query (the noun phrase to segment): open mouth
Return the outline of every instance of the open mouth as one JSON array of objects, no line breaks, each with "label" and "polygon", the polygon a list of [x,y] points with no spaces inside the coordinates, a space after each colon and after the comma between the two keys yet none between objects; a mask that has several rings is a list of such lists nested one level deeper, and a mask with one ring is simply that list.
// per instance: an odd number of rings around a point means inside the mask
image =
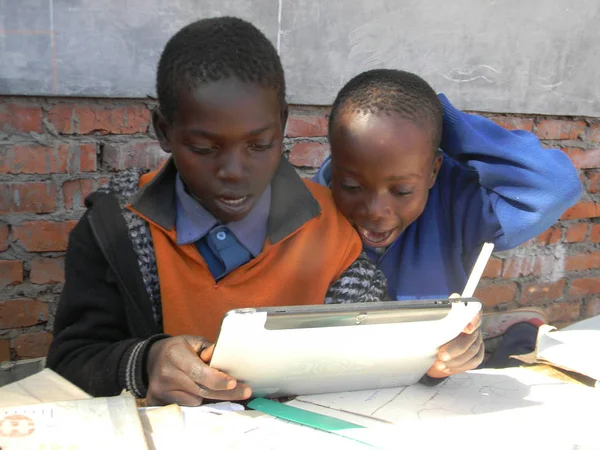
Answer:
[{"label": "open mouth", "polygon": [[215,200],[218,205],[224,210],[234,214],[236,213],[243,212],[250,203],[250,196],[246,195],[247,196],[227,196],[217,197]]},{"label": "open mouth", "polygon": [[248,196],[242,196],[244,197],[229,198],[221,197],[216,200],[228,206],[234,207],[239,206],[245,203],[248,198]]},{"label": "open mouth", "polygon": [[378,247],[387,245],[395,233],[394,232],[398,229],[396,228],[387,231],[379,232],[368,230],[359,226],[356,226],[357,231],[365,243],[370,246],[374,247]]}]

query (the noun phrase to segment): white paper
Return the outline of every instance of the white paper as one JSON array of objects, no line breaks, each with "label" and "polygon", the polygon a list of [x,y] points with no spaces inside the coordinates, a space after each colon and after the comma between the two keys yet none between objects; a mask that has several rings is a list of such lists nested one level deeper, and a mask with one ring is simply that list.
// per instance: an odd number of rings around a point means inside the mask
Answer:
[{"label": "white paper", "polygon": [[78,400],[91,398],[91,396],[56,373],[49,369],[45,369],[38,373],[18,381],[9,384],[0,388],[0,407],[17,406],[72,400]]},{"label": "white paper", "polygon": [[540,328],[537,345],[537,358],[541,361],[545,361],[562,368],[585,375],[600,382],[600,315],[574,324],[561,330],[557,331],[552,327],[544,326]]},{"label": "white paper", "polygon": [[145,450],[147,447],[140,419],[136,407],[134,398],[130,396],[117,396],[119,397],[100,398],[0,408],[0,448],[10,450],[53,449],[60,450],[64,449],[73,450],[85,449],[100,450],[123,448],[134,450]]},{"label": "white paper", "polygon": [[[534,449],[543,442],[546,448],[571,448],[575,445],[597,445],[600,441],[597,436],[597,419],[600,415],[600,392],[593,388],[565,382],[522,368],[473,371],[452,377],[437,387],[416,385],[403,388],[298,397],[297,401],[309,403],[394,423],[393,427],[383,425],[365,430],[350,430],[351,435],[361,435],[365,440],[376,428],[380,434],[387,433],[392,441],[394,435],[406,442],[435,445],[460,448],[488,448],[492,445],[524,442],[515,436],[521,435],[535,443]],[[456,430],[469,430],[462,434]],[[488,442],[493,434],[493,442]],[[473,435],[481,438],[473,440]]]},{"label": "white paper", "polygon": [[149,450],[168,450],[174,448],[181,448],[183,437],[185,430],[183,414],[181,408],[177,405],[173,404],[168,406],[160,407],[138,408],[138,411]]}]

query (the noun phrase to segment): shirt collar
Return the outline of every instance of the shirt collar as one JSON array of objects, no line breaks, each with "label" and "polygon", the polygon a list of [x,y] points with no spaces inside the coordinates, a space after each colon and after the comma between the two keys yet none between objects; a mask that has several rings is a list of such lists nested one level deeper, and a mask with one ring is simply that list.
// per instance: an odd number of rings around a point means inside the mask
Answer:
[{"label": "shirt collar", "polygon": [[[218,220],[187,192],[184,184],[179,174],[176,175],[176,224],[177,244],[181,245],[194,242],[202,238],[216,225],[221,224]],[[271,186],[269,185],[249,213],[242,220],[225,224],[243,246],[255,257],[262,251],[267,235],[267,226],[269,215],[271,199]]]},{"label": "shirt collar", "polygon": [[[270,243],[275,244],[296,231],[308,221],[318,216],[321,212],[321,207],[308,188],[285,157],[282,155],[280,163],[271,184],[270,195],[270,208],[268,214],[267,233]],[[171,230],[175,227],[177,207],[176,180],[178,173],[172,158],[170,158],[154,176],[135,194],[130,199],[130,207],[146,219],[167,230]]]}]

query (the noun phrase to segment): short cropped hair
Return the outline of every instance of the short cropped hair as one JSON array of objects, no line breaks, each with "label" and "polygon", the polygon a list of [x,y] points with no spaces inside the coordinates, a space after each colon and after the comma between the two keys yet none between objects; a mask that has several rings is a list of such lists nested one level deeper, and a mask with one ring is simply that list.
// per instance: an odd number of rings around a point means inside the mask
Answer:
[{"label": "short cropped hair", "polygon": [[333,105],[329,122],[329,132],[330,136],[337,120],[342,111],[347,112],[372,113],[395,113],[403,118],[414,122],[424,129],[431,130],[433,147],[436,152],[441,142],[443,123],[443,109],[441,103],[432,87],[425,81],[416,75],[408,72],[390,69],[376,69],[361,73],[349,81],[338,94]]},{"label": "short cropped hair", "polygon": [[162,53],[158,64],[156,88],[161,111],[167,120],[172,121],[177,107],[178,96],[187,89],[196,88],[202,84],[234,78],[244,82],[250,82],[276,90],[281,106],[285,106],[285,81],[283,67],[277,51],[265,35],[249,22],[233,17],[220,17],[199,20],[184,27],[168,41]]}]

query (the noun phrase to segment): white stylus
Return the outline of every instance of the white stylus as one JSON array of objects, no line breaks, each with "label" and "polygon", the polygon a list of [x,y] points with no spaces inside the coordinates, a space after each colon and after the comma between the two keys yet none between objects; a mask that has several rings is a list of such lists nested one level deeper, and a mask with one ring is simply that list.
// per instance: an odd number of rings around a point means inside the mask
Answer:
[{"label": "white stylus", "polygon": [[461,298],[469,298],[473,296],[481,277],[494,249],[494,244],[485,242],[478,257],[468,280],[462,294]]}]

